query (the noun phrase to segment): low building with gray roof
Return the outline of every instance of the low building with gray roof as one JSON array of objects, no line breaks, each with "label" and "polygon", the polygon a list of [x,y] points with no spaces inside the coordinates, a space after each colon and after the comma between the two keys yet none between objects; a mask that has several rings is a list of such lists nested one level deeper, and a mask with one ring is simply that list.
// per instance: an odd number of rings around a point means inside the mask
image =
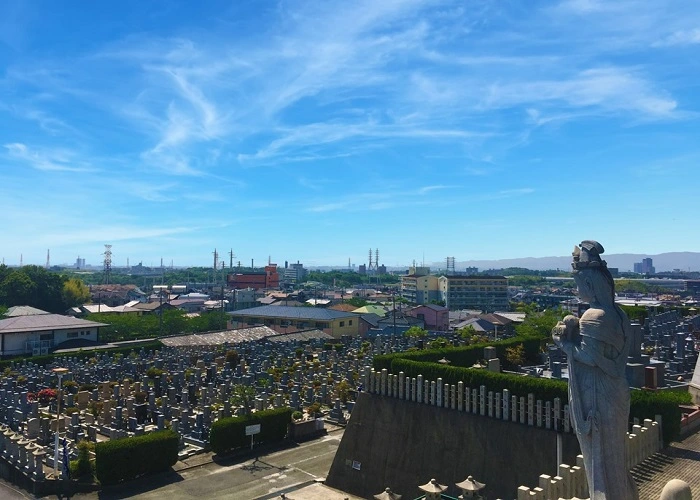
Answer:
[{"label": "low building with gray roof", "polygon": [[265,325],[281,333],[287,333],[315,328],[336,338],[343,336],[360,336],[360,315],[355,313],[340,311],[324,308],[276,306],[269,305],[258,307],[238,310],[229,313],[233,327],[238,328]]},{"label": "low building with gray roof", "polygon": [[67,316],[46,313],[42,311],[38,314],[13,316],[0,320],[0,356],[23,355],[40,355],[47,354],[67,341],[83,340],[87,344],[99,342],[99,328],[110,325]]}]

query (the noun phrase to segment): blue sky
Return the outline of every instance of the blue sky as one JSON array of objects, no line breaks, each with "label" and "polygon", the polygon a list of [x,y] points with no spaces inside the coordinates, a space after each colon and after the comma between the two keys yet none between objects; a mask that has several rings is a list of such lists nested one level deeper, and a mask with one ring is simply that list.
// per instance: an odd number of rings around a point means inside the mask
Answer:
[{"label": "blue sky", "polygon": [[43,263],[50,248],[53,263],[73,262],[78,255],[97,265],[105,243],[112,243],[114,264],[165,263],[209,265],[213,249],[233,251],[242,262],[300,260],[308,265],[364,263],[369,248],[380,248],[380,262],[393,267],[419,260],[433,261],[564,255],[583,238],[600,239],[608,253],[700,250],[697,227],[700,145],[700,2],[572,0],[560,2],[396,1],[96,2],[56,2],[46,1],[0,3],[0,211],[4,214],[0,252],[7,264]]}]

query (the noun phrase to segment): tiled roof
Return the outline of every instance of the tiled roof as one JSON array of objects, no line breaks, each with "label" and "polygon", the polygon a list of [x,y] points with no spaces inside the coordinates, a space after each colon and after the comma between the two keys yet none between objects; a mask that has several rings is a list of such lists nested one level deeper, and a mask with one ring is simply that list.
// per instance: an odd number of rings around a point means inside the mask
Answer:
[{"label": "tiled roof", "polygon": [[0,320],[0,334],[17,333],[50,330],[59,330],[108,326],[107,324],[94,322],[68,316],[53,314],[40,314],[42,315],[25,316],[21,316]]},{"label": "tiled roof", "polygon": [[264,318],[287,318],[317,320],[323,320],[327,321],[342,318],[355,317],[360,316],[354,313],[338,311],[330,309],[309,307],[300,307],[278,306],[267,305],[263,306],[238,310],[228,313],[234,316],[246,316]]},{"label": "tiled roof", "polygon": [[25,316],[40,315],[51,314],[46,311],[41,310],[30,306],[15,306],[8,309],[4,317],[12,317]]},{"label": "tiled roof", "polygon": [[424,307],[424,308],[428,308],[434,311],[446,311],[450,310],[446,307],[434,304],[424,304],[415,307],[412,309],[418,309]]}]

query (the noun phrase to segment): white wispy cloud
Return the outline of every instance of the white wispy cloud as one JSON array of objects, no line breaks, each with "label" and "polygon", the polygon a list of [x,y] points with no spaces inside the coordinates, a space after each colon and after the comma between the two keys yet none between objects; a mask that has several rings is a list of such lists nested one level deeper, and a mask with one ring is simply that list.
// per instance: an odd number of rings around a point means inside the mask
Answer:
[{"label": "white wispy cloud", "polygon": [[662,39],[653,43],[652,46],[657,47],[664,47],[688,45],[700,44],[700,28],[693,28],[695,29],[682,30],[676,31]]},{"label": "white wispy cloud", "polygon": [[439,185],[432,185],[428,186],[424,186],[417,191],[421,194],[426,194],[433,191],[448,189],[451,186]]},{"label": "white wispy cloud", "polygon": [[[651,83],[637,75],[635,71],[614,67],[605,67],[585,70],[569,78],[557,80],[544,80],[497,84],[490,85],[488,94],[482,104],[487,109],[527,105],[535,103],[564,104],[568,109],[593,108],[604,114],[612,112],[616,113],[623,112],[634,113],[634,116],[648,118],[671,118],[678,106],[677,102],[662,91],[656,91]],[[530,112],[531,118],[538,118],[539,111]]]},{"label": "white wispy cloud", "polygon": [[3,145],[7,152],[7,156],[15,160],[24,165],[40,171],[63,172],[85,172],[97,170],[94,167],[84,162],[77,153],[64,149],[57,148],[53,149],[33,149],[22,143],[9,143]]}]

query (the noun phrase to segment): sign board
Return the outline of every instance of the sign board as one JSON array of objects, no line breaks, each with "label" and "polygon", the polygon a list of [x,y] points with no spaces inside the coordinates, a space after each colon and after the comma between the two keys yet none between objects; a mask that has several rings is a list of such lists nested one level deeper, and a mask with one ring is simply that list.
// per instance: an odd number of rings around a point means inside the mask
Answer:
[{"label": "sign board", "polygon": [[245,435],[247,436],[251,436],[257,434],[261,432],[261,424],[256,424],[254,425],[249,425],[245,427]]}]

